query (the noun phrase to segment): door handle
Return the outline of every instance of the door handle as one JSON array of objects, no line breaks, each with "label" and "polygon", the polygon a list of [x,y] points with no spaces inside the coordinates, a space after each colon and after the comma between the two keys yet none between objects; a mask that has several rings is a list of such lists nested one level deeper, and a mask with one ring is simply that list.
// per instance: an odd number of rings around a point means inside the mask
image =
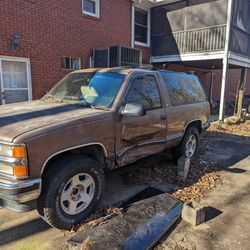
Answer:
[{"label": "door handle", "polygon": [[161,115],[160,118],[162,121],[167,119],[166,115]]}]

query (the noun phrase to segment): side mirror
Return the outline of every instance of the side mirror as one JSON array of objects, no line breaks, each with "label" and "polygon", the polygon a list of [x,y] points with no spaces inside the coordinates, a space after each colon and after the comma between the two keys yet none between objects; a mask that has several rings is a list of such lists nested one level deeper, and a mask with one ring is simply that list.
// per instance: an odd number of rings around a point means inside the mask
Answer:
[{"label": "side mirror", "polygon": [[124,108],[122,108],[120,113],[125,116],[130,117],[137,117],[144,116],[146,113],[146,111],[143,105],[137,104],[127,103]]}]

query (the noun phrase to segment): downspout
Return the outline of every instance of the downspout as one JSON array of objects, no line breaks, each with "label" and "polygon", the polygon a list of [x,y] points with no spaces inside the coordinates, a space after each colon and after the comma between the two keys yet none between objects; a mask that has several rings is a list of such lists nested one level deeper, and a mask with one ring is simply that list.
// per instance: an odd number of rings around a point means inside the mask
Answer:
[{"label": "downspout", "polygon": [[133,2],[131,9],[131,48],[134,48],[134,42],[135,38],[134,40],[135,36],[134,38],[135,32],[134,28],[135,16],[135,7]]}]

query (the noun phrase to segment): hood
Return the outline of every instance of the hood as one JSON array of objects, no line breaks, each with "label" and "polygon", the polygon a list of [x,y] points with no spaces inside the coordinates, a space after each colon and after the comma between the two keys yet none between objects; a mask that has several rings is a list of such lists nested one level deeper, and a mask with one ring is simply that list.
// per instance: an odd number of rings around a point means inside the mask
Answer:
[{"label": "hood", "polygon": [[107,113],[107,111],[97,109],[87,108],[79,105],[60,103],[50,103],[45,101],[39,100],[40,101],[27,102],[12,104],[8,105],[0,106],[0,141],[11,142],[18,136],[25,133],[41,128],[55,125],[59,123],[75,120],[79,120],[81,123],[82,118],[94,116],[103,113]]}]

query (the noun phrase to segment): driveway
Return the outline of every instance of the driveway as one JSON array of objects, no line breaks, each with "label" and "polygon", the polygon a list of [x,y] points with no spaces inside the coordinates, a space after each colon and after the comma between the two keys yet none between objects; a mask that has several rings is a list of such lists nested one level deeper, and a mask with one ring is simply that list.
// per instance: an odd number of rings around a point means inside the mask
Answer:
[{"label": "driveway", "polygon": [[7,250],[32,250],[55,249],[61,250],[66,249],[65,236],[69,235],[68,231],[65,233],[61,231],[51,228],[44,222],[39,218],[38,214],[34,211],[28,213],[20,214],[4,209],[0,209],[0,249]]},{"label": "driveway", "polygon": [[207,218],[207,222],[196,227],[194,227],[182,221],[167,240],[163,240],[156,250],[163,249],[183,249],[190,250],[209,249],[232,250],[237,249],[242,250],[246,250],[250,249],[250,161],[250,144],[240,142],[237,136],[233,138],[225,136],[216,135],[213,139],[213,145],[208,145],[209,149],[206,154],[206,157],[219,162],[225,167],[225,172],[223,175],[223,184],[218,186],[209,196],[207,199],[201,201],[201,206],[209,207]]},{"label": "driveway", "polygon": [[[19,214],[6,209],[0,208],[0,250],[52,250],[50,249],[62,250],[69,249],[66,240],[73,236],[73,233],[52,228],[43,221],[39,216],[36,211],[34,211],[27,213]],[[119,206],[123,202],[128,200],[146,188],[146,185],[126,185],[123,179],[124,172],[131,171],[132,166],[129,167],[110,172],[107,176],[107,182],[106,191],[101,201],[98,205],[98,208],[105,208],[110,206],[110,204]]]},{"label": "driveway", "polygon": [[[207,222],[195,228],[183,222],[181,222],[167,240],[157,247],[159,249],[243,249],[249,249],[250,243],[250,223],[248,223],[250,218],[250,143],[245,142],[239,137],[226,136],[222,134],[214,133],[209,134],[210,139],[206,146],[207,148],[203,157],[211,160],[220,162],[225,168],[225,172],[223,175],[223,185],[219,185],[209,196],[208,198],[202,201],[202,205],[211,207]],[[23,214],[14,213],[5,209],[0,209],[0,248],[4,250],[32,250],[55,249],[60,250],[68,249],[66,240],[74,234],[58,230],[51,228],[44,222],[39,217],[36,211]],[[134,165],[114,172],[108,175],[108,185],[106,195],[103,200],[103,206],[107,206],[115,201],[122,202],[145,188],[143,185],[137,185],[129,186],[125,184],[122,177],[126,171],[130,172]]]}]

